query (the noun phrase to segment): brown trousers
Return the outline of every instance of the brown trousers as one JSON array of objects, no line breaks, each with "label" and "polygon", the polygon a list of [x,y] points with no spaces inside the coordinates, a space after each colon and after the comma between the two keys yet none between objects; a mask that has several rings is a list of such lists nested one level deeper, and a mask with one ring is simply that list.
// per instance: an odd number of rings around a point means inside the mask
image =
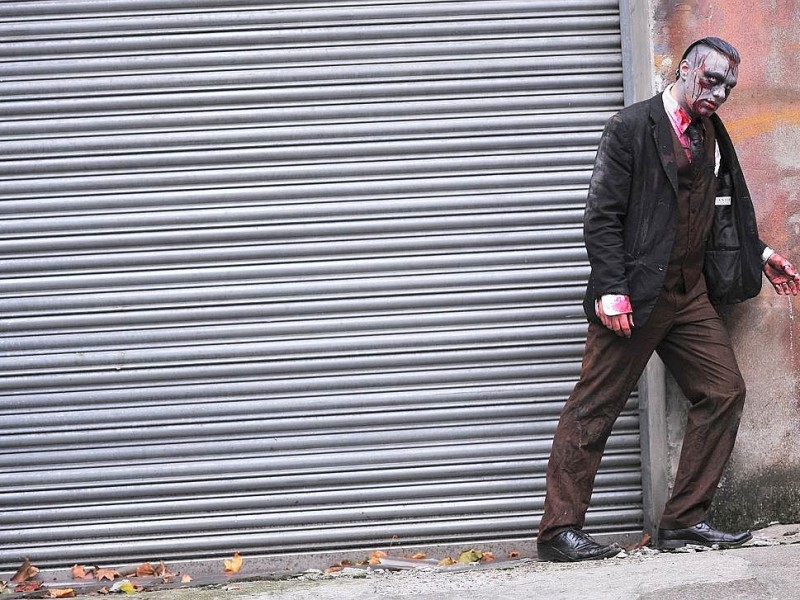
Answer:
[{"label": "brown trousers", "polygon": [[734,445],[745,398],[745,386],[724,325],[708,299],[702,277],[689,293],[664,291],[646,325],[634,329],[631,339],[622,338],[600,325],[590,324],[580,379],[564,407],[556,432],[547,471],[547,494],[538,539],[545,542],[569,527],[583,528],[596,474],[611,429],[643,371],[654,350],[659,354],[691,404],[674,487],[659,526],[666,528],[689,527],[704,519]]}]

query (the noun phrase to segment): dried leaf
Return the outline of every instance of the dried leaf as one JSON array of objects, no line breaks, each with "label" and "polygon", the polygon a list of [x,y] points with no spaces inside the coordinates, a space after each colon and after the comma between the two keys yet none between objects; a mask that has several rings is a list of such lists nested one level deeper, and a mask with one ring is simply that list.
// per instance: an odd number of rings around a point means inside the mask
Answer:
[{"label": "dried leaf", "polygon": [[132,589],[133,585],[130,580],[126,578],[127,579],[122,579],[113,583],[109,589],[110,593],[120,593],[124,585],[128,589]]},{"label": "dried leaf", "polygon": [[67,598],[76,597],[76,593],[74,589],[68,588],[64,588],[62,589],[50,589],[48,597],[53,598]]},{"label": "dried leaf", "polygon": [[340,565],[335,565],[337,566],[332,566],[328,568],[323,571],[324,573],[329,574],[339,572],[343,570],[343,567]]},{"label": "dried leaf", "polygon": [[520,553],[519,551],[509,551],[508,554],[508,558],[513,559],[519,558],[521,554]]},{"label": "dried leaf", "polygon": [[104,586],[98,590],[97,591],[98,594],[104,595],[108,595],[110,592],[108,588]]},{"label": "dried leaf", "polygon": [[30,581],[20,582],[15,586],[14,591],[17,592],[31,592],[39,590],[43,584],[41,581],[36,581],[32,580]]},{"label": "dried leaf", "polygon": [[457,561],[450,557],[447,557],[441,560],[440,560],[437,566],[443,567],[444,566],[451,566],[457,564]]},{"label": "dried leaf", "polygon": [[415,553],[411,558],[415,560],[423,560],[427,558],[426,554],[424,553]]},{"label": "dried leaf", "polygon": [[188,574],[183,574],[180,579],[181,583],[189,583],[192,581],[192,577]]},{"label": "dried leaf", "polygon": [[160,577],[165,578],[174,577],[176,574],[168,569],[165,563],[161,561],[158,567],[155,568],[155,574]]},{"label": "dried leaf", "polygon": [[641,539],[636,543],[630,546],[625,547],[626,550],[631,551],[635,551],[640,549],[650,544],[652,540],[650,534],[644,533]]},{"label": "dried leaf", "polygon": [[79,565],[75,564],[71,570],[71,574],[73,579],[94,579],[94,569],[87,571],[84,565]]},{"label": "dried leaf", "polygon": [[461,552],[459,555],[457,562],[461,564],[467,564],[479,562],[482,558],[484,553],[479,550],[471,549]]},{"label": "dried leaf", "polygon": [[224,562],[224,571],[226,575],[232,575],[238,573],[241,569],[243,565],[243,560],[239,553],[235,552],[231,560],[225,559]]},{"label": "dried leaf", "polygon": [[156,576],[156,571],[150,563],[146,562],[147,563],[143,563],[137,567],[134,573],[136,577],[145,577]]},{"label": "dried leaf", "polygon": [[39,569],[31,564],[30,560],[27,557],[19,568],[10,581],[16,583],[26,582],[34,577],[39,573]]},{"label": "dried leaf", "polygon": [[116,578],[121,577],[119,571],[112,569],[100,569],[98,568],[95,572],[96,579],[100,581],[104,580],[112,581]]},{"label": "dried leaf", "polygon": [[386,552],[378,550],[371,553],[368,560],[368,564],[375,565],[380,563],[382,558],[386,558],[388,556]]}]

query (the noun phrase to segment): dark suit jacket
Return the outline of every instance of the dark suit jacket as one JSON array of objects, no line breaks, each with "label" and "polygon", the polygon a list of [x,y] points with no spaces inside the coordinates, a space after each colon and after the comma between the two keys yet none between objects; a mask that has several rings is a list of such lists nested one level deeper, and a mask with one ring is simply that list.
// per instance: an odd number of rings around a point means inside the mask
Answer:
[{"label": "dark suit jacket", "polygon": [[[670,120],[664,109],[662,98],[660,93],[650,99],[627,107],[609,119],[601,139],[590,184],[584,219],[584,238],[592,270],[583,307],[590,321],[598,322],[594,308],[594,300],[605,294],[625,294],[631,298],[636,326],[644,325],[661,293],[675,238],[678,218],[678,178]],[[730,173],[733,185],[731,205],[715,207],[715,221],[707,241],[705,273],[711,300],[720,303],[738,302],[758,294],[761,284],[761,253],[766,245],[759,240],[752,202],[732,143],[719,117],[713,114],[710,120],[714,127],[722,159],[721,171]]]}]

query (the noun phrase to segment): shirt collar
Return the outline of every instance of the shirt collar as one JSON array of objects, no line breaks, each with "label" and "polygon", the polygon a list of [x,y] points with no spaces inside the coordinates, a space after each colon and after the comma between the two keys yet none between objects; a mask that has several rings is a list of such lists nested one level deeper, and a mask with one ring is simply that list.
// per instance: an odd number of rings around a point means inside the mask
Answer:
[{"label": "shirt collar", "polygon": [[686,130],[691,123],[691,118],[687,112],[680,106],[671,93],[674,83],[665,89],[662,95],[664,107],[666,112],[670,119],[675,130],[680,134],[684,134]]},{"label": "shirt collar", "polygon": [[[662,95],[664,107],[675,132],[680,140],[682,136],[686,136],[685,131],[691,123],[691,119],[686,111],[680,107],[676,100],[672,96],[671,91],[674,84],[670,84],[665,90]],[[719,145],[715,143],[715,175],[718,174],[721,162],[721,155]]]}]

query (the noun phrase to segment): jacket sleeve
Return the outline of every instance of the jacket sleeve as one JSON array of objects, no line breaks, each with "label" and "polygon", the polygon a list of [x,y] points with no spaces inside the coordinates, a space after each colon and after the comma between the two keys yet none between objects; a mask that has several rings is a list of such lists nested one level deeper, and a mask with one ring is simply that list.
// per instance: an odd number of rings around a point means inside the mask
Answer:
[{"label": "jacket sleeve", "polygon": [[631,132],[618,113],[609,119],[601,138],[590,183],[584,218],[584,239],[591,267],[595,298],[608,294],[630,294],[625,268],[624,233],[626,217],[628,213],[633,166],[633,154],[631,150]]}]

